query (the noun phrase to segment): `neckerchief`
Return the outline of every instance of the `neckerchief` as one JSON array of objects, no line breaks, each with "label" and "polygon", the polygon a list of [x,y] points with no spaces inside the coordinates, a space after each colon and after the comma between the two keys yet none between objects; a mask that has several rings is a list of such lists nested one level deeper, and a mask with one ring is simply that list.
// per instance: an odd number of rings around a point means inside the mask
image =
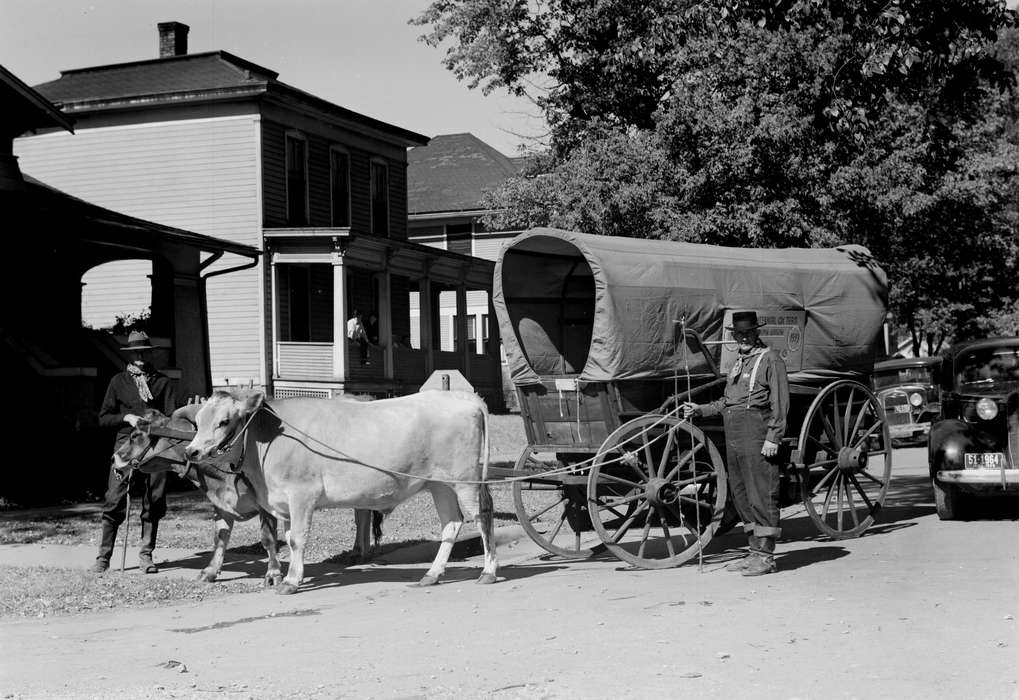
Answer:
[{"label": "neckerchief", "polygon": [[133,364],[127,364],[127,371],[134,381],[142,400],[147,403],[154,398],[148,386],[148,375],[140,368]]},{"label": "neckerchief", "polygon": [[744,366],[749,360],[767,349],[763,344],[761,345],[756,345],[750,352],[745,355],[741,354],[737,354],[736,362],[734,364],[730,377],[730,381],[734,382],[738,381]]}]

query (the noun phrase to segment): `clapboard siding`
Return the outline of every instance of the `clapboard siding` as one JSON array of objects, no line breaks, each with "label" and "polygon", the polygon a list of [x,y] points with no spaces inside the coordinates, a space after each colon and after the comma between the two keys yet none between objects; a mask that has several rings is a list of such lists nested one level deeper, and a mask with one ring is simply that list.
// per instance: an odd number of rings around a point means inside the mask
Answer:
[{"label": "clapboard siding", "polygon": [[351,228],[360,233],[371,231],[370,192],[370,165],[373,158],[384,160],[388,166],[390,197],[390,237],[406,239],[406,163],[394,161],[356,147],[305,131],[294,131],[277,122],[264,121],[262,133],[263,173],[263,213],[266,227],[283,227],[288,225],[286,219],[286,191],[285,142],[288,133],[298,133],[305,138],[307,145],[309,188],[309,225],[317,227],[331,226],[330,148],[339,147],[350,154]]},{"label": "clapboard siding", "polygon": [[[57,133],[19,138],[14,146],[24,172],[66,192],[111,209],[156,222],[261,248],[261,223],[258,207],[258,119],[249,115],[241,117],[155,122],[119,127],[88,128],[87,119],[78,120],[75,134]],[[261,267],[211,278],[207,284],[212,375],[215,384],[223,380],[263,382],[261,297]],[[240,262],[235,256],[225,256],[209,270],[225,269]],[[137,289],[123,289],[118,292],[124,302],[136,298]]]},{"label": "clapboard siding", "polygon": [[321,380],[332,376],[333,343],[298,343],[280,342],[276,348],[279,355],[280,378],[291,379]]},{"label": "clapboard siding", "polygon": [[151,260],[119,260],[93,268],[85,273],[82,278],[82,320],[85,325],[95,328],[108,328],[114,324],[118,315],[137,315],[147,310],[151,302],[151,282],[149,278],[152,269]]}]

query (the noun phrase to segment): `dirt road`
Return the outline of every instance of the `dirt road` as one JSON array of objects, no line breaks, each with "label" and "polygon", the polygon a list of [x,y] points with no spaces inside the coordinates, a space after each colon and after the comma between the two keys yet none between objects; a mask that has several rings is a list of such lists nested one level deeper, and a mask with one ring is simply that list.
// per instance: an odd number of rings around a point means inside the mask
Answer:
[{"label": "dirt road", "polygon": [[[0,697],[41,698],[301,697],[322,698],[638,698],[650,697],[741,698],[978,698],[1019,700],[1019,565],[1015,508],[1000,509],[993,520],[941,523],[934,512],[921,449],[897,451],[893,489],[883,520],[858,540],[820,541],[799,507],[785,510],[779,574],[749,579],[723,570],[725,554],[706,555],[702,572],[696,564],[663,571],[633,571],[611,557],[582,562],[545,561],[526,540],[500,550],[503,580],[493,586],[474,585],[480,564],[474,556],[457,563],[444,584],[427,590],[412,587],[432,556],[428,546],[405,552],[392,564],[313,572],[297,596],[248,595],[183,606],[0,624]],[[730,534],[712,543],[736,547],[742,538]]]}]

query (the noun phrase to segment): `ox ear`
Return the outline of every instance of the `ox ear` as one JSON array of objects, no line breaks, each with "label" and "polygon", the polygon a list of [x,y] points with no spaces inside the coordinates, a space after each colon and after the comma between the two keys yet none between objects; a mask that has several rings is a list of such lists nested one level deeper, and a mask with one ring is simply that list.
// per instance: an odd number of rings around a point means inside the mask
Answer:
[{"label": "ox ear", "polygon": [[260,389],[247,389],[239,392],[235,397],[241,405],[241,413],[246,416],[252,414],[261,408],[265,399],[265,392]]}]

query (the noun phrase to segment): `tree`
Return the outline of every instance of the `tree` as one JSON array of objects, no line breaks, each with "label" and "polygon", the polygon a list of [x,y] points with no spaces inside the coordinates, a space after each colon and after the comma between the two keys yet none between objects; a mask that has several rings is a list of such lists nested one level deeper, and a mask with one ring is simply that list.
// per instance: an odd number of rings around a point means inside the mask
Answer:
[{"label": "tree", "polygon": [[919,342],[984,332],[980,319],[1014,299],[1017,255],[1015,107],[1004,91],[1015,83],[1014,52],[993,45],[998,31],[1015,23],[1015,14],[995,0],[922,1],[721,0],[630,3],[613,0],[579,1],[448,0],[434,3],[418,22],[431,25],[430,43],[453,42],[445,61],[458,75],[487,90],[503,87],[524,94],[544,75],[546,91],[533,94],[552,127],[552,154],[490,197],[489,205],[501,210],[489,223],[501,227],[548,224],[613,235],[634,235],[740,246],[829,246],[852,242],[868,246],[890,275],[892,310]]}]

